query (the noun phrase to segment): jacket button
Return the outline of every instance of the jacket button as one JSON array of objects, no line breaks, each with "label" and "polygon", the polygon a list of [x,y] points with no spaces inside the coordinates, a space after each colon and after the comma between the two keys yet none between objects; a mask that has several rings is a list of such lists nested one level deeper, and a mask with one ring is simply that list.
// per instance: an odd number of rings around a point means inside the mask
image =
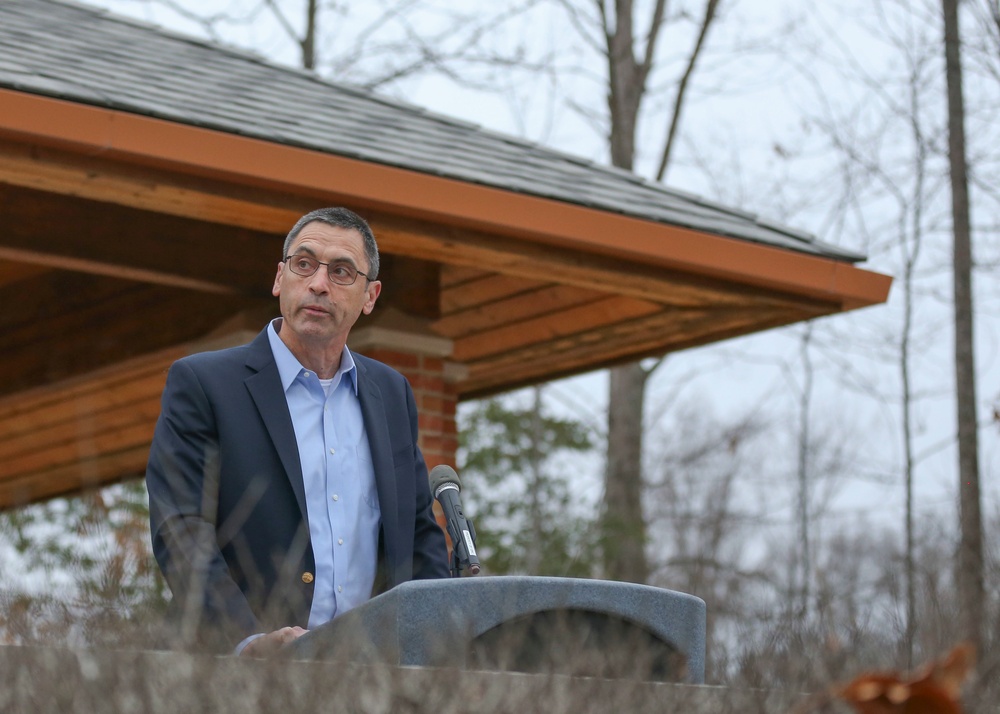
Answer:
[{"label": "jacket button", "polygon": [[309,584],[313,582],[314,578],[313,574],[309,572],[304,572],[301,577],[302,581],[306,584]]}]

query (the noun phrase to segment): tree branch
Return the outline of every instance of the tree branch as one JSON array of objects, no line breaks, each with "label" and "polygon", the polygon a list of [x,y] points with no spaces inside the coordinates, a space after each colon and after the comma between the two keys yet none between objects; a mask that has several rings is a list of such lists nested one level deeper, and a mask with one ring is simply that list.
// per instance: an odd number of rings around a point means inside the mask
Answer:
[{"label": "tree branch", "polygon": [[657,181],[663,180],[671,155],[689,82],[694,72],[696,64],[708,35],[709,30],[716,16],[720,0],[707,0],[704,16],[696,43],[688,59],[687,65],[679,83],[673,111],[664,147],[656,176]]}]

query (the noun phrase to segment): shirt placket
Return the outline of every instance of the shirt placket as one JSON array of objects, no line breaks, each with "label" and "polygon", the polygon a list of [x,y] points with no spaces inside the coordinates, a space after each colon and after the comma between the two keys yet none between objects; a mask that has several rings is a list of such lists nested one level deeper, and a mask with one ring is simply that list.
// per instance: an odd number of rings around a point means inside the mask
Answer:
[{"label": "shirt placket", "polygon": [[323,413],[324,421],[323,425],[324,441],[326,452],[326,477],[328,520],[333,568],[333,584],[334,616],[339,608],[339,596],[343,593],[347,580],[348,558],[339,557],[344,546],[344,535],[338,532],[343,529],[344,519],[344,509],[346,505],[343,480],[345,452],[337,431],[334,417],[338,408],[338,395],[344,381],[342,377],[339,382],[333,386],[326,400]]}]

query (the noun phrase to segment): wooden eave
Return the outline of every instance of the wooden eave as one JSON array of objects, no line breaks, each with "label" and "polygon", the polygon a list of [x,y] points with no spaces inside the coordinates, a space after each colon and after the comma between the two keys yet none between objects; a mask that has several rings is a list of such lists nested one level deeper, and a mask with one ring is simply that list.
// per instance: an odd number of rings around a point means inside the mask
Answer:
[{"label": "wooden eave", "polygon": [[420,317],[434,334],[454,341],[452,360],[463,368],[454,388],[463,399],[882,302],[887,298],[890,278],[836,260],[427,174],[103,108],[0,89],[0,322],[5,346],[0,358],[0,507],[42,498],[142,472],[166,367],[176,357],[210,344],[236,343],[255,333],[276,308],[270,289],[283,235],[299,215],[321,205],[344,204],[364,214],[372,224],[384,257],[382,305]]}]

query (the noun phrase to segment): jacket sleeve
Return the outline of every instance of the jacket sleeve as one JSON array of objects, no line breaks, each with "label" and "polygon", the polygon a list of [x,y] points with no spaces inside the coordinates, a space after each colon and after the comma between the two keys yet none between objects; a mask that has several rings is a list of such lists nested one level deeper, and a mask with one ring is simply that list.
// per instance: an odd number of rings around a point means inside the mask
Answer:
[{"label": "jacket sleeve", "polygon": [[411,388],[407,382],[406,387],[406,399],[414,451],[415,503],[416,512],[414,536],[413,569],[413,579],[445,578],[449,576],[448,552],[444,534],[433,513],[433,497],[430,492],[426,462],[418,446],[418,418],[415,402]]},{"label": "jacket sleeve", "polygon": [[218,544],[216,532],[217,507],[220,471],[218,434],[211,405],[194,370],[183,360],[171,366],[163,393],[161,411],[155,430],[146,472],[153,552],[173,594],[170,640],[172,644],[184,647],[195,646],[221,652],[229,652],[248,635],[264,631],[240,588],[231,576]]}]

